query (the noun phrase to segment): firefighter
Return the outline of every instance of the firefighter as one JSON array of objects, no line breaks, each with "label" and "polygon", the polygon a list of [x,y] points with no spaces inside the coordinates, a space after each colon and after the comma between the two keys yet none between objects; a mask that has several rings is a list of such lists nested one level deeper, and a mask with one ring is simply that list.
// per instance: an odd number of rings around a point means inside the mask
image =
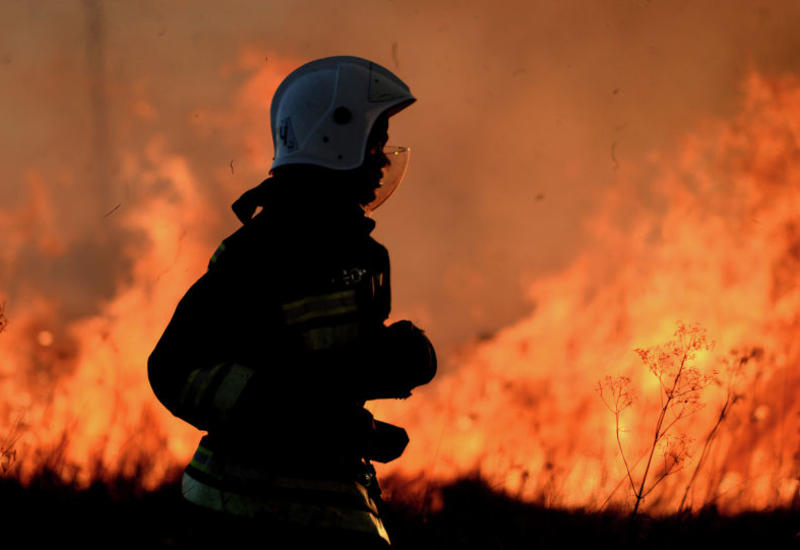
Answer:
[{"label": "firefighter", "polygon": [[233,210],[244,225],[216,248],[205,274],[186,292],[148,361],[148,377],[155,395],[173,414],[206,432],[184,474],[181,489],[201,526],[223,525],[225,540],[257,540],[278,548],[345,544],[349,548],[381,548],[391,544],[380,514],[380,492],[371,461],[387,462],[400,456],[409,440],[404,429],[374,419],[364,405],[369,399],[408,398],[415,387],[430,382],[437,369],[434,348],[422,331],[407,320],[386,325],[390,310],[389,258],[386,249],[369,235],[376,224],[369,214],[392,193],[404,175],[409,150],[387,147],[389,118],[416,101],[406,84],[384,67],[359,57],[339,56],[313,61],[295,70],[279,85],[271,104],[271,129],[275,154],[269,178],[234,202]]}]

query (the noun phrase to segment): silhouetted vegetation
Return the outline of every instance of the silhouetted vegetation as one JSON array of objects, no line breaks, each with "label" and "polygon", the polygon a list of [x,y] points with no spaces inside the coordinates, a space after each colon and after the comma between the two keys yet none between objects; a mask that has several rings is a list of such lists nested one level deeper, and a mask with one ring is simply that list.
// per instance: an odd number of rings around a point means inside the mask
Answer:
[{"label": "silhouetted vegetation", "polygon": [[[666,478],[682,469],[689,455],[686,432],[681,432],[675,437],[670,431],[678,422],[696,413],[703,405],[700,401],[702,390],[714,381],[713,377],[704,375],[691,364],[698,350],[711,350],[712,344],[707,339],[706,332],[698,326],[687,326],[680,323],[675,333],[675,339],[661,346],[635,349],[643,363],[658,380],[660,404],[651,441],[649,445],[643,472],[638,480],[634,478],[634,471],[638,463],[630,464],[620,437],[620,418],[622,413],[634,403],[630,377],[607,377],[598,383],[597,389],[604,403],[615,418],[617,443],[635,503],[631,514],[636,515],[643,500]],[[663,459],[656,471],[650,471],[657,448],[661,450]],[[647,484],[649,474],[653,474],[651,484]]]},{"label": "silhouetted vegetation", "polygon": [[[717,476],[705,499],[695,502],[690,496],[700,473],[711,455],[712,447],[722,430],[733,406],[747,397],[742,374],[748,364],[760,360],[764,351],[759,347],[730,349],[727,354],[716,358],[715,367],[705,374],[693,365],[698,351],[712,351],[714,344],[708,338],[705,330],[698,325],[678,324],[673,339],[661,345],[635,349],[643,364],[658,381],[659,406],[655,410],[654,427],[645,441],[645,452],[634,461],[623,444],[621,421],[622,414],[634,404],[634,392],[630,378],[626,376],[607,376],[599,381],[596,388],[605,406],[614,415],[616,440],[620,459],[624,466],[625,476],[617,486],[628,485],[633,499],[631,514],[635,516],[646,498],[668,477],[681,471],[688,466],[695,453],[697,457],[682,490],[682,497],[674,512],[684,514],[698,508],[715,506],[721,491],[720,486],[721,476]],[[687,431],[689,424],[685,421],[707,405],[702,400],[705,389],[713,384],[722,389],[724,400],[719,406],[716,416],[698,447]],[[648,418],[647,407],[640,407],[636,414]],[[614,496],[613,491],[604,504]]]},{"label": "silhouetted vegetation", "polygon": [[[436,510],[432,510],[428,502],[392,498],[385,506],[386,523],[398,549],[523,549],[576,547],[597,549],[654,548],[713,548],[746,545],[761,548],[796,548],[800,527],[800,510],[796,508],[723,516],[711,507],[697,513],[654,518],[641,514],[631,518],[628,511],[594,513],[546,508],[521,502],[491,489],[479,479],[465,479],[438,489]],[[221,548],[207,539],[199,539],[194,532],[199,520],[181,499],[178,482],[169,484],[154,492],[142,492],[134,479],[120,479],[112,483],[97,483],[85,490],[44,475],[37,478],[30,487],[23,487],[15,480],[0,480],[0,516],[3,526],[4,547],[67,547],[74,544],[79,548]],[[386,480],[390,489],[397,480]]]}]

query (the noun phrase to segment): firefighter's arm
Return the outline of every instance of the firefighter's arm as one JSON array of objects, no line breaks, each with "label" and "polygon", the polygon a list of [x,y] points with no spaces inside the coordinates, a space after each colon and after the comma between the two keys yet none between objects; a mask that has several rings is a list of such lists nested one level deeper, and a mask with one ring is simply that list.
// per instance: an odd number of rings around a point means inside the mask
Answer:
[{"label": "firefighter's arm", "polygon": [[437,370],[437,360],[433,345],[423,331],[407,320],[396,322],[387,327],[383,322],[389,317],[391,309],[391,293],[389,256],[385,248],[379,245],[375,270],[380,274],[379,279],[381,283],[373,294],[372,308],[368,307],[363,309],[374,311],[374,317],[368,314],[364,317],[371,319],[368,323],[374,329],[365,331],[354,350],[355,362],[359,371],[358,378],[363,381],[361,390],[366,400],[384,398],[408,398],[414,388],[426,384],[432,380]]},{"label": "firefighter's arm", "polygon": [[208,430],[226,421],[237,401],[253,374],[253,369],[228,360],[223,344],[226,340],[229,322],[225,304],[225,296],[221,294],[214,276],[207,273],[194,284],[179,303],[169,324],[148,360],[148,377],[155,395],[170,412],[200,429]]},{"label": "firefighter's arm", "polygon": [[298,343],[298,354],[308,360],[298,372],[306,372],[304,384],[312,383],[324,392],[345,392],[359,401],[383,398],[406,398],[414,388],[430,382],[437,370],[437,360],[433,346],[423,332],[409,321],[401,321],[385,326],[391,307],[388,252],[378,244],[373,254],[374,261],[369,270],[350,270],[346,273],[356,272],[325,293],[303,295],[281,306],[287,327]]},{"label": "firefighter's arm", "polygon": [[371,315],[373,309],[369,301],[360,301],[353,289],[330,293],[305,296],[282,306],[286,322],[297,348],[295,366],[286,374],[297,379],[288,385],[300,387],[309,393],[346,395],[357,401],[384,398],[406,398],[416,386],[428,383],[436,374],[437,362],[433,346],[423,332],[408,321],[401,321],[386,327],[379,316]]}]

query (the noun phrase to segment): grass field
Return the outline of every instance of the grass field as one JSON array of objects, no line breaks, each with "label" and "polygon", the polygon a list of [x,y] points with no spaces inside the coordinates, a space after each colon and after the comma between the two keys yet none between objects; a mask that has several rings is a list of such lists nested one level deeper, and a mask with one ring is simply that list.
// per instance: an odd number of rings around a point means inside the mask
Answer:
[{"label": "grass field", "polygon": [[[464,479],[440,489],[440,507],[432,513],[420,502],[408,502],[396,497],[385,503],[385,519],[396,549],[472,549],[603,548],[616,549],[639,548],[667,549],[678,548],[800,548],[800,509],[784,509],[725,516],[711,509],[682,517],[652,518],[642,514],[633,519],[625,512],[588,513],[583,511],[554,509],[523,503],[491,490],[479,479]],[[125,548],[186,548],[219,547],[191,535],[198,520],[183,503],[177,483],[168,484],[153,492],[142,491],[134,480],[118,479],[81,490],[42,475],[26,488],[14,480],[0,480],[0,524],[2,528],[1,548]]]}]

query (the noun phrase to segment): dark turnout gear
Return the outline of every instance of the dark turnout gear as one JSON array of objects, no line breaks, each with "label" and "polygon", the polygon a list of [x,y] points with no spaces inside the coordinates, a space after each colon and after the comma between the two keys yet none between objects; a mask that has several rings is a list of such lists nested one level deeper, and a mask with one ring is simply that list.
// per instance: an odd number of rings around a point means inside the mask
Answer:
[{"label": "dark turnout gear", "polygon": [[[386,249],[369,236],[375,225],[357,205],[312,203],[300,214],[291,209],[294,191],[274,177],[244,195],[233,209],[246,223],[220,245],[209,262],[208,271],[185,294],[148,362],[149,379],[156,396],[174,414],[206,432],[185,474],[183,488],[186,499],[203,507],[242,516],[267,518],[288,528],[328,530],[388,541],[376,503],[380,494],[370,460],[385,462],[400,456],[409,440],[404,429],[375,420],[363,404],[368,399],[408,397],[414,388],[431,380],[437,371],[434,349],[423,332],[406,320],[385,326],[390,310],[389,259]],[[255,217],[253,205],[264,207]]]}]

